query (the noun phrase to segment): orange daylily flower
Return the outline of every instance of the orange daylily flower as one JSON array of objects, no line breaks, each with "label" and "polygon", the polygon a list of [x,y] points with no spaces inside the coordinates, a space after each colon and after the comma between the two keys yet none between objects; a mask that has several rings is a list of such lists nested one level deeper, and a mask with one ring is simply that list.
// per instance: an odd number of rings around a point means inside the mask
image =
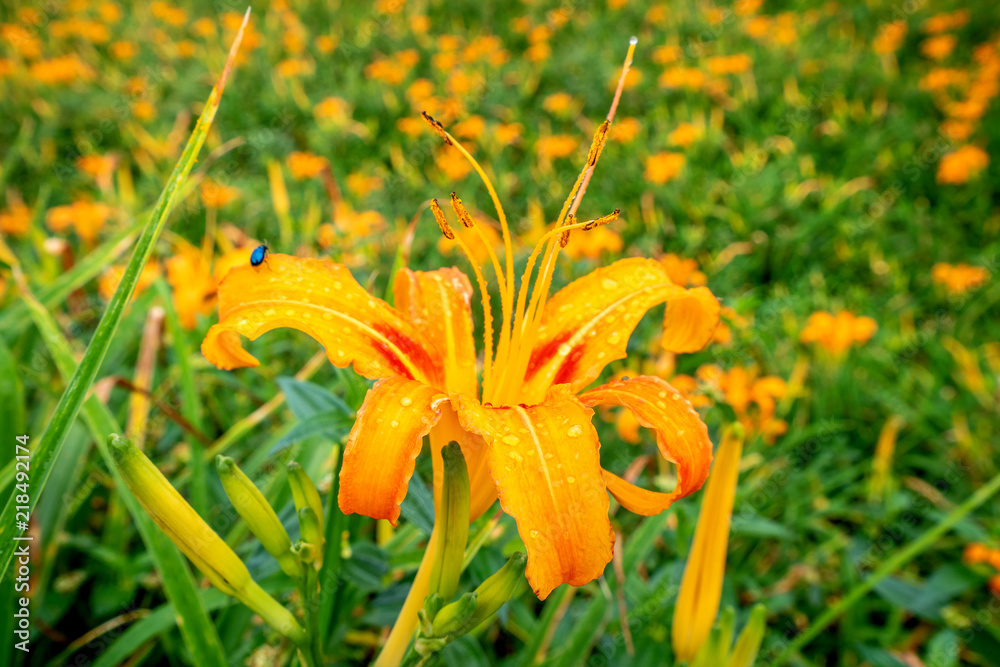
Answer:
[{"label": "orange daylily flower", "polygon": [[[219,285],[219,322],[210,329],[201,347],[206,358],[222,370],[257,366],[260,362],[243,348],[242,337],[254,340],[274,328],[287,327],[306,332],[323,345],[331,362],[378,381],[367,394],[345,447],[340,475],[339,503],[342,511],[397,522],[423,436],[429,434],[435,471],[435,494],[440,494],[441,448],[450,441],[459,442],[469,466],[472,493],[471,516],[478,517],[499,497],[503,509],[514,518],[528,553],[526,576],[540,600],[561,584],[581,585],[600,576],[611,559],[614,536],[608,515],[609,493],[627,510],[653,516],[703,486],[713,451],[705,424],[680,392],[658,377],[640,376],[585,390],[611,361],[624,358],[629,337],[646,311],[666,301],[662,346],[672,352],[693,352],[708,343],[719,320],[719,303],[706,287],[686,288],[674,283],[660,260],[625,258],[582,277],[548,297],[557,258],[568,233],[579,234],[615,219],[617,214],[578,223],[569,208],[604,145],[610,122],[600,125],[584,169],[552,230],[539,239],[516,290],[511,233],[494,188],[475,159],[435,121],[429,120],[437,133],[479,173],[494,202],[501,229],[503,262],[489,243],[486,250],[498,282],[502,314],[496,348],[489,295],[482,269],[464,239],[484,231],[454,194],[451,203],[462,226],[453,230],[434,199],[431,208],[446,238],[454,239],[471,263],[482,299],[485,322],[481,384],[479,380],[471,314],[472,281],[455,267],[426,271],[399,270],[394,283],[395,307],[366,292],[345,266],[325,260],[270,254],[268,267],[236,266]],[[590,419],[598,405],[622,406],[656,434],[659,451],[677,466],[678,484],[670,494],[644,490],[601,468],[597,433]]]},{"label": "orange daylily flower", "polygon": [[932,268],[932,282],[943,285],[950,294],[961,294],[979,287],[989,280],[990,274],[988,269],[984,267],[973,266],[963,263],[952,265],[945,263],[937,263]]},{"label": "orange daylily flower", "polygon": [[95,242],[98,234],[112,213],[111,207],[106,204],[81,200],[69,205],[59,206],[49,209],[46,216],[46,224],[54,232],[63,232],[70,226],[74,227],[78,235],[85,243],[90,244]]},{"label": "orange daylily flower", "polygon": [[874,319],[864,316],[858,317],[847,311],[840,311],[836,315],[826,312],[821,311],[811,314],[800,336],[801,343],[817,343],[836,356],[842,354],[853,345],[867,342],[877,330],[878,326]]}]

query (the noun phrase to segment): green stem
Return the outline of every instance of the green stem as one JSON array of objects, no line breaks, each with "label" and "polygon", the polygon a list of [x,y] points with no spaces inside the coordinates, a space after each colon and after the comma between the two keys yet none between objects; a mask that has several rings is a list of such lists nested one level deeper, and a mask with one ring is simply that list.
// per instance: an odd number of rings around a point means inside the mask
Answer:
[{"label": "green stem", "polygon": [[305,575],[297,581],[301,595],[304,614],[306,640],[299,645],[300,652],[307,665],[320,667],[324,665],[322,641],[322,633],[320,632],[318,571],[314,568],[312,563],[304,563]]},{"label": "green stem", "polygon": [[979,507],[1000,490],[1000,473],[974,493],[963,503],[950,512],[946,517],[916,540],[888,559],[865,580],[858,585],[836,604],[829,608],[789,644],[787,648],[770,663],[770,667],[782,665],[861,599],[885,578],[904,566],[937,541],[956,524],[972,511]]}]

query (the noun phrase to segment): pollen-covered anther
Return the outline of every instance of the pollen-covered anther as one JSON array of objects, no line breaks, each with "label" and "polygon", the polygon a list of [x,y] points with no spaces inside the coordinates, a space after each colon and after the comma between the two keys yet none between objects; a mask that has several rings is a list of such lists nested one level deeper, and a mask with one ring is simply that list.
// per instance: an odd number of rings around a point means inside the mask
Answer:
[{"label": "pollen-covered anther", "polygon": [[441,208],[436,199],[432,199],[431,202],[430,207],[436,221],[442,233],[447,239],[452,240],[455,238],[454,232],[447,221]]},{"label": "pollen-covered anther", "polygon": [[451,192],[451,204],[459,220],[464,227],[468,228],[472,228],[475,224],[471,216],[465,207],[460,198],[458,198],[455,192]]},{"label": "pollen-covered anther", "polygon": [[[569,229],[560,235],[559,240],[559,244],[561,248],[565,248],[568,244],[571,232]],[[576,224],[577,221],[575,215],[569,215],[565,221],[564,226],[570,226]]]},{"label": "pollen-covered anther", "polygon": [[453,143],[442,124],[424,111],[422,111],[421,116],[430,126],[444,141],[448,145],[452,145]]},{"label": "pollen-covered anther", "polygon": [[620,209],[615,209],[612,213],[587,222],[583,228],[586,231],[615,221],[620,216]]},{"label": "pollen-covered anther", "polygon": [[595,166],[606,143],[611,124],[610,121],[605,120],[599,127],[595,133],[588,155],[587,164],[589,168]]}]

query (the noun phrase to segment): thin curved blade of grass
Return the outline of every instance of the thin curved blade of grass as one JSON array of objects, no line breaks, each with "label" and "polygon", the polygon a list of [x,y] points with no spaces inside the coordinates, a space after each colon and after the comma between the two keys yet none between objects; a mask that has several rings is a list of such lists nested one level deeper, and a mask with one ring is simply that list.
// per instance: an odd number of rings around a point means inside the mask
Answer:
[{"label": "thin curved blade of grass", "polygon": [[[64,441],[82,406],[133,294],[141,271],[151,257],[157,239],[163,229],[179,189],[191,169],[206,138],[218,108],[224,87],[235,58],[249,15],[249,7],[243,23],[234,41],[218,84],[212,90],[194,130],[159,199],[148,222],[142,232],[120,282],[76,370],[68,384],[46,428],[35,447],[30,462],[32,491],[28,510],[33,510],[51,472],[52,464],[58,457]],[[10,565],[17,542],[12,539],[17,528],[15,523],[16,501],[11,496],[0,515],[0,580],[11,573]]]},{"label": "thin curved blade of grass", "polygon": [[[194,579],[177,547],[159,529],[129,491],[108,449],[106,439],[108,434],[123,431],[106,405],[92,395],[83,403],[81,415],[108,469],[113,475],[119,495],[123,500],[151,556],[154,565],[161,575],[166,595],[173,607],[182,636],[192,655],[198,656],[198,663],[218,667],[228,665],[219,635],[204,606]],[[78,368],[71,347],[48,310],[25,288],[22,293],[30,315],[63,378],[70,378]]]},{"label": "thin curved blade of grass", "polygon": [[780,654],[769,663],[771,667],[778,667],[786,663],[802,649],[886,578],[900,569],[926,550],[939,542],[940,538],[971,512],[976,509],[1000,491],[1000,473],[982,486],[960,505],[949,512],[941,521],[918,538],[888,558],[866,579],[857,585],[835,604],[829,607],[800,634],[795,637]]}]

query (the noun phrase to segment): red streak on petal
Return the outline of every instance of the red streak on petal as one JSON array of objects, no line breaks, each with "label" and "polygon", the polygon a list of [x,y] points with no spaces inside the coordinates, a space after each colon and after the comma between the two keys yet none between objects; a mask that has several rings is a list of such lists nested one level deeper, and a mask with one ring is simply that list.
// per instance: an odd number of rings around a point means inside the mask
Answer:
[{"label": "red streak on petal", "polygon": [[[560,347],[573,337],[575,331],[569,330],[564,332],[554,339],[533,351],[527,367],[524,380],[528,381],[532,378],[554,357],[558,354]],[[573,348],[556,370],[553,384],[560,384],[572,380],[580,360],[583,356],[585,343],[580,343]]]},{"label": "red streak on petal", "polygon": [[[391,326],[380,323],[371,325],[381,334],[415,366],[425,373],[426,379],[432,382],[438,379],[439,373],[437,368],[428,352],[420,344]],[[415,379],[399,354],[388,345],[379,340],[372,340],[373,344],[382,354],[394,373],[409,379]]]}]

